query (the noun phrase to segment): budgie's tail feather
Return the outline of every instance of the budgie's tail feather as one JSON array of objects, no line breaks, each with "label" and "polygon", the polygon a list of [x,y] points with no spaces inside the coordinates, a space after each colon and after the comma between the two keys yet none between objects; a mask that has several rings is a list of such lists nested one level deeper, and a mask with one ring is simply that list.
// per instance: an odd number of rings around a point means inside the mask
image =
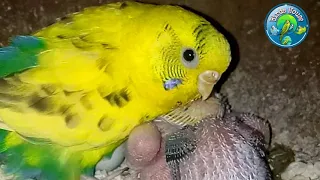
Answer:
[{"label": "budgie's tail feather", "polygon": [[46,46],[44,40],[38,38],[34,36],[18,36],[14,38],[13,38],[11,42],[10,46],[0,48],[0,78],[1,78],[5,77],[14,73],[20,72],[27,69],[38,66],[37,56],[40,52],[44,50]]},{"label": "budgie's tail feather", "polygon": [[61,157],[64,155],[63,150],[55,147],[49,146],[38,146],[25,141],[17,134],[14,132],[12,132],[1,129],[0,132],[0,163],[4,165],[4,171],[6,175],[13,175],[18,177],[16,178],[20,180],[30,179],[28,178],[39,180],[70,180],[79,179],[81,172],[80,164],[78,159],[73,157],[80,157],[78,156],[69,155]]}]

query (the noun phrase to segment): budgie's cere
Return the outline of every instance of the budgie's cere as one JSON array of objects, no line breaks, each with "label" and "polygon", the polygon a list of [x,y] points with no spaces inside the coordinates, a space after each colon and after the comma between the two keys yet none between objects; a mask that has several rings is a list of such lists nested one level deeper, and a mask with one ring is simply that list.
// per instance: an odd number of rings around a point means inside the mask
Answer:
[{"label": "budgie's cere", "polygon": [[[68,180],[79,177],[79,169],[86,173],[92,173],[93,167],[104,154],[109,153],[125,139],[133,128],[143,122],[149,121],[160,115],[168,112],[177,106],[184,105],[197,98],[202,94],[203,100],[208,97],[213,87],[230,63],[230,52],[229,45],[225,38],[203,18],[176,6],[164,6],[128,2],[110,4],[99,7],[88,8],[82,12],[70,16],[59,22],[41,30],[32,36],[22,36],[15,38],[11,46],[0,49],[0,88],[0,111],[1,127],[14,132],[1,131],[1,140],[0,151],[7,164],[7,171],[15,169],[14,173],[26,178],[37,176],[46,179]],[[20,62],[25,62],[24,66],[16,65]]]},{"label": "budgie's cere", "polygon": [[[271,180],[271,172],[265,158],[265,151],[269,144],[270,130],[267,122],[252,114],[228,112],[222,117],[215,118],[216,110],[212,108],[212,114],[204,117],[200,123],[193,128],[187,128],[183,130],[178,130],[164,122],[159,122],[143,125],[134,129],[128,140],[127,157],[128,162],[131,168],[137,169],[140,173],[141,180],[165,180],[169,179],[178,180],[190,179],[217,180],[242,180],[246,179],[263,180]],[[156,124],[164,136],[163,140],[151,134],[156,134],[156,132],[145,131]],[[155,139],[151,142],[162,142],[160,149],[154,150],[148,146],[158,147],[143,138],[147,136],[150,139]],[[212,105],[212,98],[210,101],[199,103],[205,108],[200,111],[209,110]],[[153,156],[152,160],[149,158],[138,158],[139,154],[143,154]],[[149,149],[141,148],[144,144]],[[188,108],[199,108],[196,106],[192,106]],[[157,155],[153,155],[156,151]]]}]

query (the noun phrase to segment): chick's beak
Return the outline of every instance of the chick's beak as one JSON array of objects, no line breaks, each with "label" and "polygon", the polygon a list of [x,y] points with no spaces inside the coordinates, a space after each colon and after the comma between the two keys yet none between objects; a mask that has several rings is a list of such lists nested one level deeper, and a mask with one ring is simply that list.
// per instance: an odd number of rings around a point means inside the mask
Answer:
[{"label": "chick's beak", "polygon": [[219,73],[215,71],[210,70],[206,70],[208,71],[205,71],[198,76],[198,90],[199,92],[202,96],[202,100],[206,100],[210,95],[212,91],[214,86],[219,79],[220,77]]}]

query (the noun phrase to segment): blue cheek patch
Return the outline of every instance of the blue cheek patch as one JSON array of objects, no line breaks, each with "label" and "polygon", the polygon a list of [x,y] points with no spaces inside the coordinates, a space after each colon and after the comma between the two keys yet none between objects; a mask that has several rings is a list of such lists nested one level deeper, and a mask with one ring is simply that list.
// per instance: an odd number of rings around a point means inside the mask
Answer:
[{"label": "blue cheek patch", "polygon": [[182,80],[180,79],[168,79],[170,80],[166,80],[163,85],[164,85],[164,89],[167,90],[167,91],[172,89],[176,87],[181,84],[182,84]]}]

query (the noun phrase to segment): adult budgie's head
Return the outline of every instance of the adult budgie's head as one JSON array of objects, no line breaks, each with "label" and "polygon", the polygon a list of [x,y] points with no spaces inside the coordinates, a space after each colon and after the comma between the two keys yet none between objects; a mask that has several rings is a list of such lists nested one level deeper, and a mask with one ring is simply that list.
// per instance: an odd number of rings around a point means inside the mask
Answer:
[{"label": "adult budgie's head", "polygon": [[[140,75],[139,82],[146,82],[146,92],[151,99],[155,97],[159,100],[159,95],[161,100],[166,103],[170,100],[183,103],[187,102],[191,99],[200,98],[200,93],[205,100],[210,94],[214,85],[226,70],[231,60],[231,56],[229,44],[223,35],[219,32],[205,19],[189,11],[177,6],[157,6],[147,5],[151,8],[142,8],[144,5],[138,5],[141,6],[141,13],[137,19],[138,22],[132,22],[133,31],[127,34],[131,35],[125,38],[130,41],[130,57],[137,57],[138,64],[144,64],[140,66],[134,67]],[[130,12],[130,4],[126,7]]]}]

